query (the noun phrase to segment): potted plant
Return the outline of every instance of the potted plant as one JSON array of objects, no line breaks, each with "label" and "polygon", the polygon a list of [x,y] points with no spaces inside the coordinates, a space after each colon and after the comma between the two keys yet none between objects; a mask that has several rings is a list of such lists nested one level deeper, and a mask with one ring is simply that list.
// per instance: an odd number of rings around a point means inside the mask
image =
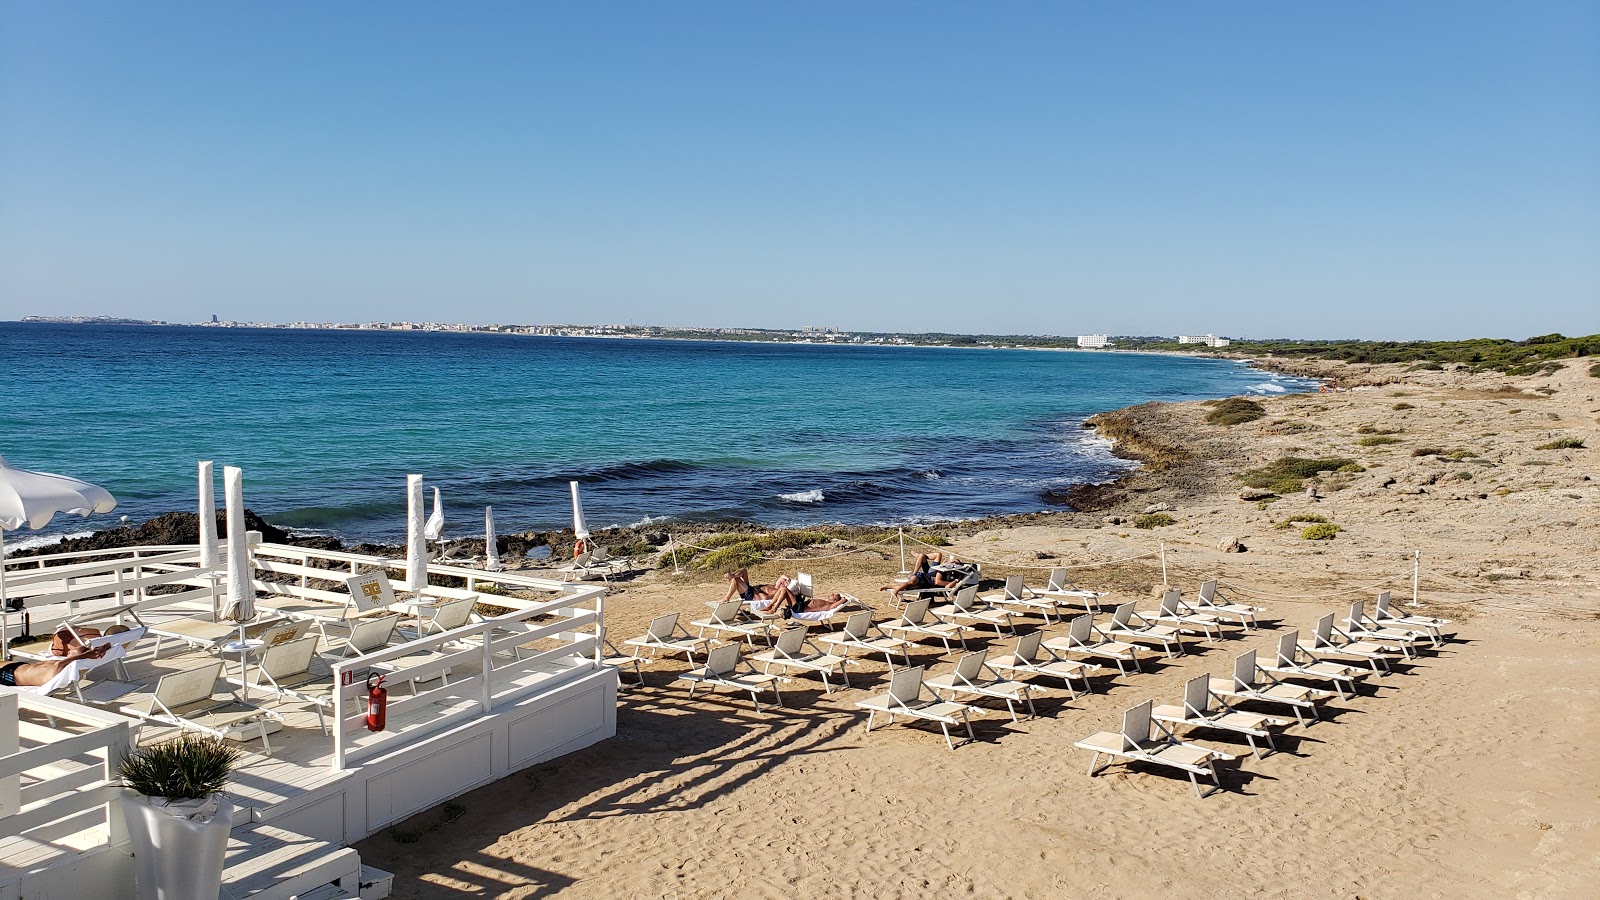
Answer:
[{"label": "potted plant", "polygon": [[227,841],[232,822],[232,804],[222,792],[241,751],[220,739],[186,734],[172,740],[133,750],[122,762],[119,775],[126,790],[122,805],[134,856],[137,896],[143,900],[169,900],[218,897]]}]

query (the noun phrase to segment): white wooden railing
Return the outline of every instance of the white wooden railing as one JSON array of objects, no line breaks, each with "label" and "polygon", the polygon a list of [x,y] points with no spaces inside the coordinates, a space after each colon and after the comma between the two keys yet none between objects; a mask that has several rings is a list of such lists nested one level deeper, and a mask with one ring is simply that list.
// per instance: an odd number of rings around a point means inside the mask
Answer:
[{"label": "white wooden railing", "polygon": [[[125,841],[120,788],[114,781],[122,759],[130,749],[137,725],[128,719],[63,701],[0,687],[0,840],[19,837],[28,840],[35,853],[38,845],[52,845],[74,837],[63,849],[78,852]],[[76,732],[38,723],[36,719],[74,722]],[[23,722],[21,712],[33,713]]]},{"label": "white wooden railing", "polygon": [[[538,690],[547,689],[572,674],[599,670],[603,666],[604,632],[604,587],[578,588],[543,602],[522,601],[509,613],[334,663],[333,768],[339,770],[411,743],[421,737],[488,714]],[[384,674],[389,693],[386,731],[368,732],[365,721],[368,674]],[[556,646],[526,650],[525,644],[553,641]],[[420,655],[428,657],[408,664],[396,661]],[[507,598],[489,597],[496,604]]]}]

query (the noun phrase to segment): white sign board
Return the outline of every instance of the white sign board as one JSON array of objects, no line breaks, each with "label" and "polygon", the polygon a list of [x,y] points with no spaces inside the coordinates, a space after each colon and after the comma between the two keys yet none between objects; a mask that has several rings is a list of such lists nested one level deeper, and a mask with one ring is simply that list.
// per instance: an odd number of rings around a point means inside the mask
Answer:
[{"label": "white sign board", "polygon": [[379,571],[349,577],[345,580],[357,610],[364,612],[383,606],[387,606],[395,603],[395,596],[390,582],[385,574]]}]

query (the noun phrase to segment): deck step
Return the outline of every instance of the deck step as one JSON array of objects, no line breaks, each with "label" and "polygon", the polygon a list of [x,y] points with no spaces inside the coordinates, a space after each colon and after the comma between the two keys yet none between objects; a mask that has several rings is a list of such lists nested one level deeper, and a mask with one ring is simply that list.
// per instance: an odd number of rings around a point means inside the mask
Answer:
[{"label": "deck step", "polygon": [[220,899],[225,900],[288,900],[307,895],[336,882],[342,892],[325,895],[330,898],[356,896],[361,868],[357,851],[258,822],[234,828],[230,833]]}]

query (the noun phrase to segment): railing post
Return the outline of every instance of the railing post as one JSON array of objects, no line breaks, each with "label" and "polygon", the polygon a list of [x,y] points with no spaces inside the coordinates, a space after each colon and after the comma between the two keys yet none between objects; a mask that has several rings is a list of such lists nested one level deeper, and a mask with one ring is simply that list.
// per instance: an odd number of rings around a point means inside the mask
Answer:
[{"label": "railing post", "polygon": [[491,711],[493,699],[492,675],[493,671],[492,656],[492,638],[493,628],[491,624],[482,632],[482,655],[481,664],[482,683],[480,693],[481,710],[486,715]]},{"label": "railing post", "polygon": [[[16,753],[20,750],[19,731],[19,704],[18,695],[9,691],[0,694],[0,758]],[[20,773],[0,778],[0,816],[12,815],[20,811]]]},{"label": "railing post", "polygon": [[1419,605],[1418,596],[1418,592],[1420,573],[1420,549],[1414,550],[1413,583],[1412,597],[1410,607],[1416,607]]},{"label": "railing post", "polygon": [[[128,722],[116,723],[114,739],[108,742],[104,765],[103,776],[107,782],[113,782],[118,778],[121,761],[132,751],[132,742]],[[121,844],[127,840],[126,822],[121,810],[122,796],[119,790],[106,805],[108,843],[112,845]]]},{"label": "railing post", "polygon": [[334,700],[332,715],[334,720],[332,730],[334,745],[332,757],[332,767],[334,771],[343,771],[345,767],[346,740],[345,735],[345,709],[344,674],[350,662],[337,662],[331,667],[333,676]]},{"label": "railing post", "polygon": [[675,546],[675,537],[669,533],[669,550],[672,556],[675,574],[682,574]]},{"label": "railing post", "polygon": [[605,639],[604,612],[604,592],[596,599],[596,633],[597,639],[594,651],[594,657],[597,669],[603,666]]}]

